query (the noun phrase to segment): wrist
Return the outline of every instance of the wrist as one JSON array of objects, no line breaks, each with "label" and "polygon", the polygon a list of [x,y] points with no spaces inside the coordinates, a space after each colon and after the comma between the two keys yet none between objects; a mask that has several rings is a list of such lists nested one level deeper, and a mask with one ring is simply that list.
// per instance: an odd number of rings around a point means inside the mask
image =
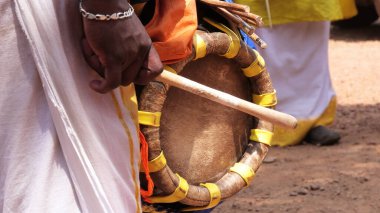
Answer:
[{"label": "wrist", "polygon": [[82,4],[82,5],[87,11],[91,11],[93,13],[109,14],[121,11],[126,11],[131,7],[127,0],[81,0]]}]

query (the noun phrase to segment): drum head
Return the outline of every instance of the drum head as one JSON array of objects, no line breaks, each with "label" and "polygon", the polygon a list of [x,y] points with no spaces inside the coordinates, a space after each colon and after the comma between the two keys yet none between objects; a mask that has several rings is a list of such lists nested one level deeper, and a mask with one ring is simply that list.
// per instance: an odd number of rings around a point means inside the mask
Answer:
[{"label": "drum head", "polygon": [[[226,107],[203,98],[173,87],[171,87],[168,93],[162,112],[160,131],[160,136],[161,146],[167,159],[167,163],[174,172],[178,173],[187,180],[190,184],[197,184],[205,182],[214,182],[221,178],[228,170],[232,166],[239,160],[243,153],[247,144],[250,130],[252,126],[252,118],[244,113]],[[243,75],[238,65],[233,61],[215,55],[211,55],[204,58],[188,63],[180,73],[180,75],[205,85],[228,93],[243,99],[251,101],[251,92],[248,79]]]}]

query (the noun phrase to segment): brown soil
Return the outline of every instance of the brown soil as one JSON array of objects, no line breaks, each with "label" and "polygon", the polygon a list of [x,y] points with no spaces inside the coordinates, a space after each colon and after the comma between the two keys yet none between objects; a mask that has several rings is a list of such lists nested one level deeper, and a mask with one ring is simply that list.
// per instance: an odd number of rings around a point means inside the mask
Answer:
[{"label": "brown soil", "polygon": [[375,213],[380,212],[380,83],[380,24],[366,28],[360,29],[337,29],[333,28],[330,41],[330,64],[333,83],[336,90],[339,103],[336,122],[331,128],[341,134],[342,138],[340,144],[328,147],[320,147],[309,145],[302,145],[284,148],[272,147],[268,156],[277,158],[273,163],[267,163],[262,165],[252,185],[216,208],[214,213],[247,212],[343,212]]}]

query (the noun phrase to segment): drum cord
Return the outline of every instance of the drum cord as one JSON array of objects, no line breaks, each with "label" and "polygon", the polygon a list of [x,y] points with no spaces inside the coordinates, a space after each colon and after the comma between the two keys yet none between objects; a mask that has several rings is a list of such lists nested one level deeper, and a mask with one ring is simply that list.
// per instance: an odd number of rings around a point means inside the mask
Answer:
[{"label": "drum cord", "polygon": [[150,173],[148,165],[148,144],[146,141],[145,137],[141,131],[140,129],[139,131],[139,135],[141,147],[140,146],[141,160],[141,164],[144,174],[145,172],[145,177],[147,181],[147,190],[144,190],[141,186],[140,191],[141,195],[145,201],[150,203],[149,201],[149,197],[151,197],[153,193],[154,183],[150,175]]}]

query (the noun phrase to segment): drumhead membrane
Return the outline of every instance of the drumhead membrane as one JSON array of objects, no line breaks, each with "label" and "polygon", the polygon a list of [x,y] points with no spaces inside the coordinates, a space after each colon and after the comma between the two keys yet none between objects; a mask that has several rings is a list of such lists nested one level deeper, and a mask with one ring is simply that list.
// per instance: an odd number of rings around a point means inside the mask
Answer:
[{"label": "drumhead membrane", "polygon": [[[168,92],[162,111],[160,130],[160,136],[161,146],[167,159],[167,163],[174,172],[179,174],[183,177],[191,184],[197,184],[207,182],[214,182],[221,178],[241,157],[249,140],[249,132],[252,127],[252,117],[246,114],[211,101],[201,97],[179,89],[171,87]],[[188,63],[180,73],[180,75],[202,84],[238,97],[249,101],[252,93],[250,88],[249,81],[242,73],[239,66],[235,62],[216,55],[209,55],[204,58]]]}]

